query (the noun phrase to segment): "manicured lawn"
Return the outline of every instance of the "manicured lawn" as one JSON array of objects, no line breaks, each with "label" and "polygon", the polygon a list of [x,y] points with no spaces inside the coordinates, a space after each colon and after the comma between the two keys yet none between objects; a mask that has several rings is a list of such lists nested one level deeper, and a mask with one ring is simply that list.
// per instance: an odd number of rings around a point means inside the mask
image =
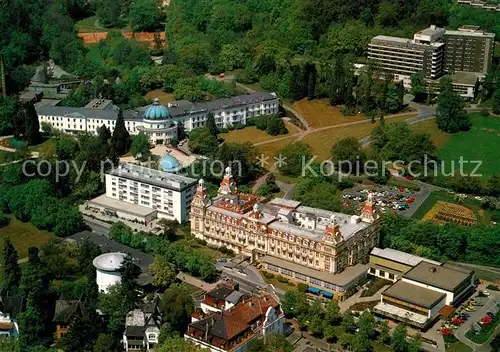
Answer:
[{"label": "manicured lawn", "polygon": [[[350,126],[343,126],[336,128],[334,127],[316,132],[311,133],[302,140],[313,148],[314,153],[319,161],[325,160],[331,158],[331,149],[337,140],[347,137],[354,137],[358,139],[361,139],[370,135],[373,129],[378,125],[378,121],[373,125],[369,119],[364,121]],[[402,122],[410,118],[413,115],[408,115],[406,116],[400,116],[388,119],[386,119],[386,123],[391,123]]]},{"label": "manicured lawn", "polygon": [[363,120],[367,118],[363,114],[359,114],[352,116],[344,116],[340,111],[340,107],[336,107],[330,106],[327,99],[321,99],[311,100],[304,99],[294,102],[292,105],[294,109],[308,121],[311,127],[315,128],[329,126]]},{"label": "manicured lawn", "polygon": [[373,350],[376,352],[391,352],[392,350],[390,346],[385,345],[378,342],[372,342]]},{"label": "manicured lawn", "polygon": [[161,89],[157,89],[147,93],[144,97],[145,98],[153,100],[158,97],[160,103],[164,105],[166,105],[171,102],[175,100],[174,97],[173,93],[168,93],[164,91]]},{"label": "manicured lawn", "polygon": [[116,29],[125,29],[130,30],[129,26],[128,26],[121,28],[105,28],[96,26],[97,15],[96,17],[95,15],[83,19],[75,23],[75,29],[80,33],[104,32],[105,32]]},{"label": "manicured lawn", "polygon": [[446,350],[448,352],[471,352],[472,350],[472,348],[471,348],[465,344],[459,341],[450,345]]},{"label": "manicured lawn", "polygon": [[9,236],[18,253],[20,259],[26,257],[28,253],[28,248],[32,246],[39,246],[47,242],[54,234],[47,231],[40,230],[30,223],[24,223],[16,219],[12,216],[9,216],[10,220],[9,225],[0,229],[0,241]]},{"label": "manicured lawn", "polygon": [[410,125],[410,127],[414,132],[421,133],[426,133],[430,135],[431,139],[434,144],[438,149],[442,147],[449,139],[452,135],[442,131],[437,127],[435,119],[427,120],[414,124]]},{"label": "manicured lawn", "polygon": [[266,133],[265,131],[257,129],[255,126],[249,126],[242,129],[229,131],[229,132],[220,134],[220,137],[224,138],[225,141],[230,142],[235,142],[242,143],[246,142],[257,143],[268,141],[279,138],[286,137],[289,135],[291,135],[297,131],[297,127],[287,122],[285,124],[289,132],[288,134],[273,136]]},{"label": "manicured lawn", "polygon": [[274,142],[272,142],[257,146],[257,151],[259,155],[263,154],[268,157],[267,161],[268,163],[267,168],[270,168],[272,163],[274,162],[274,156],[286,145],[292,143],[296,141],[296,137],[294,136],[290,136],[286,138],[285,139]]},{"label": "manicured lawn", "polygon": [[[461,156],[466,161],[483,161],[476,173],[485,176],[489,176],[493,174],[500,174],[500,164],[498,161],[498,152],[500,149],[500,117],[488,116],[490,117],[483,117],[478,114],[470,114],[472,123],[472,127],[470,131],[456,133],[455,135],[451,136],[441,149],[438,154],[441,160],[445,162],[445,171],[449,173],[452,169],[452,162],[454,162],[456,172],[459,172],[459,161]],[[463,165],[464,172],[472,172],[477,164],[471,164],[467,163]]]},{"label": "manicured lawn", "polygon": [[16,159],[15,154],[16,153],[0,150],[0,164],[10,162]]}]

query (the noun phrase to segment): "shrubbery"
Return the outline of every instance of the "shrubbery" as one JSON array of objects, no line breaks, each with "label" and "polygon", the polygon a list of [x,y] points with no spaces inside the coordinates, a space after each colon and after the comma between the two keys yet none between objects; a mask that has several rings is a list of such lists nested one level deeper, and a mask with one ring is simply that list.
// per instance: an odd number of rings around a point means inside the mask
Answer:
[{"label": "shrubbery", "polygon": [[257,129],[266,131],[269,135],[273,135],[273,136],[281,134],[287,134],[288,131],[282,119],[278,117],[275,113],[271,115],[265,115],[251,118],[247,120],[247,125],[256,126]]},{"label": "shrubbery", "polygon": [[217,272],[210,258],[201,255],[197,253],[191,248],[178,243],[171,243],[160,238],[160,237],[143,232],[135,233],[126,225],[118,221],[111,226],[109,234],[109,238],[134,248],[165,257],[167,261],[173,264],[176,270],[185,272],[189,274],[200,278],[205,281],[209,281],[214,280],[217,276]]}]

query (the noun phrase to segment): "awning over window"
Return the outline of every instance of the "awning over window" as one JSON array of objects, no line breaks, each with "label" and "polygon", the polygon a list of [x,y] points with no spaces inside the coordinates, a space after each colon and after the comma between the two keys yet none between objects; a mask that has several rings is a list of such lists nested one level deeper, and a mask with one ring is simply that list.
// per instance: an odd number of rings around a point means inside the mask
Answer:
[{"label": "awning over window", "polygon": [[318,288],[314,287],[308,287],[308,291],[316,294],[319,294],[320,290]]},{"label": "awning over window", "polygon": [[321,294],[325,297],[329,298],[333,298],[333,294],[327,291],[321,290]]}]

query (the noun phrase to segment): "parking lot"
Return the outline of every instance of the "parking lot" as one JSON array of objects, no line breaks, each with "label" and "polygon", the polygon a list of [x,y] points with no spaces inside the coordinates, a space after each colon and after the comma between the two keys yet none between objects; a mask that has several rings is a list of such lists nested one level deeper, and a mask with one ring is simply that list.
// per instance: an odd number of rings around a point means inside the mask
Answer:
[{"label": "parking lot", "polygon": [[349,207],[359,205],[366,200],[369,192],[373,193],[374,200],[380,212],[384,213],[387,212],[401,212],[411,208],[417,199],[418,193],[407,188],[392,186],[378,186],[374,187],[360,186],[356,186],[356,187],[342,191],[343,205]]}]

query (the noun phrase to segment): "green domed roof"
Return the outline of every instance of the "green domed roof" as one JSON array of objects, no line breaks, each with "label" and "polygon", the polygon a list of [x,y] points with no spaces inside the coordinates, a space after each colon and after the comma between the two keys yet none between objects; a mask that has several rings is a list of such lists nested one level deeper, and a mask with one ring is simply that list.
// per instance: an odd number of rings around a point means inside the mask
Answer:
[{"label": "green domed roof", "polygon": [[159,103],[159,99],[155,97],[153,104],[149,106],[148,106],[143,115],[144,119],[153,120],[164,120],[169,118],[169,113],[166,107],[163,105]]}]

